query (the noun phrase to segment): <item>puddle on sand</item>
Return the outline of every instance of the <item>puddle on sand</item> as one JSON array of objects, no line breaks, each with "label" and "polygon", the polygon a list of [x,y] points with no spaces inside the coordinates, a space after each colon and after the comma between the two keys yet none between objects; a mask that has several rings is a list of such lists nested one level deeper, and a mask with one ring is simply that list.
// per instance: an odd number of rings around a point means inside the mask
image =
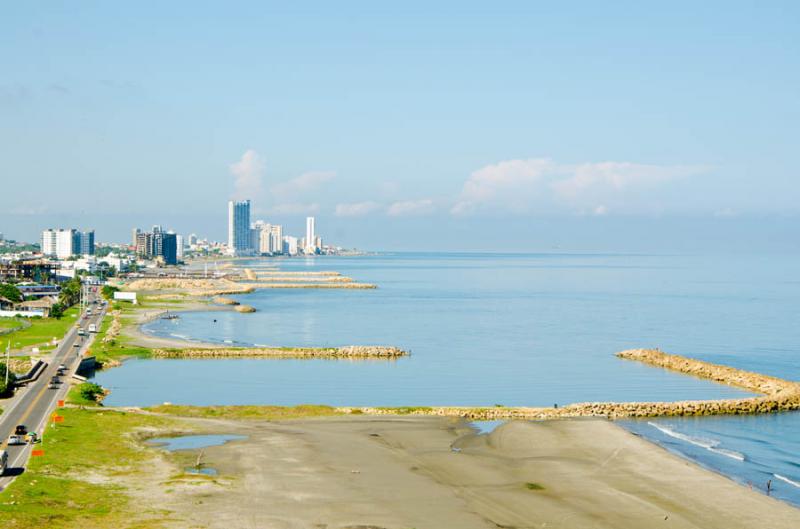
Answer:
[{"label": "puddle on sand", "polygon": [[204,467],[200,468],[194,467],[186,467],[184,472],[191,474],[211,476],[217,476],[218,472],[215,468],[209,467]]},{"label": "puddle on sand", "polygon": [[245,439],[247,436],[218,434],[219,435],[191,435],[176,437],[152,438],[147,442],[169,451],[188,450],[204,448],[221,445],[227,442],[235,440]]},{"label": "puddle on sand", "polygon": [[479,434],[488,434],[495,430],[499,426],[507,422],[508,421],[502,420],[487,420],[485,421],[475,421],[471,422],[471,426],[476,429],[477,429]]}]

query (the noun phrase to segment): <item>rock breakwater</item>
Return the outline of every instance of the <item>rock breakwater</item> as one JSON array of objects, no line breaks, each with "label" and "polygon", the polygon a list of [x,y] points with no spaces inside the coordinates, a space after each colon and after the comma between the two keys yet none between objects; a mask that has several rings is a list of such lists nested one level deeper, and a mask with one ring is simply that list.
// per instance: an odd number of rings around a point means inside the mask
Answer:
[{"label": "rock breakwater", "polygon": [[151,356],[158,358],[310,358],[375,359],[389,359],[407,356],[408,352],[395,347],[385,346],[346,346],[335,348],[293,348],[289,347],[261,348],[240,348],[154,349]]},{"label": "rock breakwater", "polygon": [[637,361],[764,394],[763,396],[737,399],[667,402],[628,402],[624,403],[608,402],[578,403],[556,408],[518,407],[427,407],[401,408],[338,408],[345,413],[360,413],[380,415],[397,414],[456,416],[474,420],[536,420],[583,417],[605,417],[611,419],[668,416],[683,416],[753,414],[800,410],[800,383],[680,356],[667,354],[661,351],[652,349],[635,349],[617,353],[618,357]]}]

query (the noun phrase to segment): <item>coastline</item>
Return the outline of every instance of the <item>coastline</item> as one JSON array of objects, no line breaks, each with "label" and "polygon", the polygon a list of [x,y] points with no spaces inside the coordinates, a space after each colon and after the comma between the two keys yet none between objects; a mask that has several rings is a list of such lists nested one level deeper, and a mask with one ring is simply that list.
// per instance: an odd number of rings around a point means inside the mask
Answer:
[{"label": "coastline", "polygon": [[[163,457],[184,465],[200,454],[218,474],[214,482],[195,481],[183,487],[171,480],[169,494],[159,485],[144,493],[148,503],[169,507],[179,519],[216,528],[241,526],[255,517],[268,526],[307,527],[322,523],[334,527],[396,527],[480,529],[491,527],[537,527],[638,529],[655,526],[710,529],[791,528],[800,525],[800,509],[747,488],[723,476],[689,462],[605,419],[510,422],[485,435],[475,432],[469,423],[453,418],[353,415],[273,420],[260,418],[240,419],[218,416],[200,418],[157,412],[155,417],[189,419],[198,431],[208,434],[234,432],[247,438]],[[153,411],[126,409],[127,413],[150,415]]]}]

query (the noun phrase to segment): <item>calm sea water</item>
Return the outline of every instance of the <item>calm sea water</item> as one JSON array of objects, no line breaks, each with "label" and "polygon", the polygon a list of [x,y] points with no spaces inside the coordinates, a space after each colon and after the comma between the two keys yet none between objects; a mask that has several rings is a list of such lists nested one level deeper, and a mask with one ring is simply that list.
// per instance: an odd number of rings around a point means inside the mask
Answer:
[{"label": "calm sea water", "polygon": [[[244,345],[320,346],[380,343],[410,349],[412,356],[394,361],[266,360],[138,360],[97,375],[98,382],[112,389],[108,405],[147,405],[165,402],[196,404],[275,404],[324,403],[335,405],[549,405],[598,400],[636,401],[717,398],[745,395],[742,391],[615,358],[613,352],[632,347],[651,347],[793,379],[800,379],[800,304],[797,256],[702,256],[578,254],[395,254],[364,257],[269,260],[253,261],[252,267],[275,266],[288,270],[335,270],[361,281],[378,283],[378,290],[263,290],[240,298],[259,310],[254,314],[197,312],[185,314],[178,320],[157,320],[145,329],[157,335]],[[800,415],[625,423],[629,428],[709,467],[757,487],[772,479],[776,496],[800,503],[800,465],[796,456],[800,434]]]}]

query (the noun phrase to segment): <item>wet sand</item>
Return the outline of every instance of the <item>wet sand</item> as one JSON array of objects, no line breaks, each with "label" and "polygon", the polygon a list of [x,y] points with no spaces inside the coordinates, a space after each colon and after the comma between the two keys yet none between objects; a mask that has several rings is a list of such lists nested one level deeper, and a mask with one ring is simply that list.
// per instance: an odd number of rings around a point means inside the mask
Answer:
[{"label": "wet sand", "polygon": [[571,420],[508,423],[488,435],[475,435],[462,420],[434,417],[348,416],[271,423],[248,421],[198,421],[202,429],[250,436],[244,440],[204,449],[204,462],[220,471],[220,477],[179,487],[171,483],[169,494],[156,493],[147,500],[161,504],[194,527],[431,529],[512,528],[589,528],[640,529],[649,527],[723,529],[766,527],[776,529],[800,527],[800,510],[751,490],[687,462],[605,420]]}]

